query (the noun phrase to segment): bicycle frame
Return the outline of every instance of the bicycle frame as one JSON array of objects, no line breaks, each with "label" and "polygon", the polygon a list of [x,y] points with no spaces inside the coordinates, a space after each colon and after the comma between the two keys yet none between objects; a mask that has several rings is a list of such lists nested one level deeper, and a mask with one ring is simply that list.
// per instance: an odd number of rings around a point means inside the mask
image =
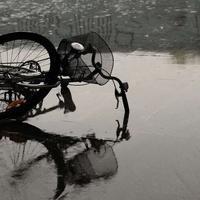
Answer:
[{"label": "bicycle frame", "polygon": [[[30,60],[20,63],[20,67],[15,67],[15,62],[12,66],[12,63],[7,63],[7,65],[2,64],[2,67],[6,69],[2,70],[0,65],[0,88],[5,89],[9,91],[14,89],[14,91],[21,93],[26,90],[27,91],[36,91],[41,89],[46,90],[50,90],[55,87],[61,85],[61,88],[66,87],[72,82],[78,82],[82,81],[88,83],[96,83],[101,85],[95,78],[95,82],[92,81],[94,77],[99,77],[99,76],[106,80],[111,80],[117,82],[119,86],[120,91],[118,91],[115,85],[115,96],[117,99],[117,108],[119,102],[118,98],[121,96],[125,112],[123,126],[123,131],[126,131],[129,115],[129,107],[126,95],[128,88],[128,83],[122,83],[120,79],[111,75],[112,67],[109,73],[103,68],[102,63],[96,61],[97,53],[98,52],[98,54],[102,53],[97,48],[93,46],[89,43],[86,48],[81,44],[79,44],[80,39],[79,37],[78,42],[71,43],[71,50],[67,54],[61,55],[58,48],[57,52],[58,62],[53,70],[48,71],[50,72],[41,71],[40,65],[35,60]],[[74,59],[78,60],[77,61],[77,66],[75,66],[75,75],[66,74],[65,73],[65,66],[70,67],[68,62]],[[91,54],[91,66],[84,65],[85,68],[79,70],[79,62],[82,62],[81,57],[88,54]],[[106,43],[105,45],[105,48],[111,56],[113,60],[112,53]],[[94,34],[93,36],[97,37],[96,39],[101,41],[103,39],[99,36]],[[13,72],[9,71],[13,67],[16,70]],[[24,73],[18,70],[23,70],[29,74]],[[78,78],[76,75],[77,70],[78,72]],[[50,81],[46,82],[47,77]],[[27,92],[28,98],[30,94]],[[102,85],[107,82],[104,81]],[[88,40],[89,36],[86,35]],[[37,69],[36,71],[31,69]],[[45,97],[42,95],[43,99]],[[92,67],[92,70],[89,69]],[[63,48],[67,48],[66,46]]]}]

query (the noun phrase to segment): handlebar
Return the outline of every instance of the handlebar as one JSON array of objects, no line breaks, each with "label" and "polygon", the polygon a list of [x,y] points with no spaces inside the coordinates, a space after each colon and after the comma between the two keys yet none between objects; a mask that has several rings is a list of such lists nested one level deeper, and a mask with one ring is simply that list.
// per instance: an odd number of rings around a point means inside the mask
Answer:
[{"label": "handlebar", "polygon": [[[126,95],[126,93],[128,89],[128,83],[124,83],[118,78],[114,76],[111,76],[110,74],[112,70],[106,71],[108,69],[104,69],[105,66],[102,66],[101,61],[99,63],[96,59],[96,55],[97,53],[101,54],[101,46],[95,46],[95,48],[92,44],[94,43],[84,43],[85,47],[81,44],[81,40],[74,40],[71,44],[72,49],[70,51],[66,56],[67,59],[69,59],[69,56],[73,54],[72,59],[77,59],[77,66],[79,62],[84,65],[85,64],[86,66],[82,67],[81,64],[79,69],[77,68],[78,66],[74,67],[74,69],[72,65],[73,74],[70,78],[68,82],[75,81],[83,81],[91,83],[94,79],[93,83],[97,83],[101,85],[101,81],[100,84],[96,78],[98,77],[98,73],[103,79],[109,80],[113,80],[119,84],[120,91],[118,91],[115,87],[115,95],[117,99],[117,103],[119,102],[117,97],[122,97],[123,106],[125,111],[123,123],[123,128],[119,127],[118,129],[123,133],[127,132],[127,127],[129,116],[129,106],[128,101]],[[90,63],[85,62],[84,58],[85,57],[81,58],[81,55],[85,55],[87,54],[91,54]],[[105,48],[107,49],[102,49],[107,51],[107,50],[111,53],[109,48]],[[90,70],[92,65],[94,68],[93,72]],[[85,76],[83,75],[86,74]]]},{"label": "handlebar", "polygon": [[126,94],[127,89],[123,86],[126,84],[122,83],[122,82],[119,78],[112,76],[108,76],[104,75],[100,70],[98,71],[100,75],[104,78],[105,78],[116,81],[117,82],[118,82],[120,89],[121,90],[119,94],[118,92],[118,96],[123,98],[122,99],[122,100],[124,108],[125,111],[124,116],[123,124],[122,133],[126,131],[127,129],[128,122],[129,118],[129,115],[130,111],[128,102]]},{"label": "handlebar", "polygon": [[97,62],[97,64],[95,61],[96,51],[94,47],[90,46],[90,50],[92,50],[92,58],[91,60],[96,72],[100,74],[100,76],[101,76],[106,79],[116,81],[119,85],[120,91],[119,93],[116,89],[115,94],[118,97],[122,97],[122,100],[125,112],[124,115],[123,123],[123,127],[121,128],[120,128],[118,123],[118,131],[121,130],[122,132],[122,136],[123,138],[123,134],[127,134],[128,132],[127,128],[128,124],[129,116],[130,111],[128,102],[127,98],[126,93],[128,89],[128,83],[124,83],[118,78],[114,76],[109,76],[104,74],[101,70],[101,63]]}]

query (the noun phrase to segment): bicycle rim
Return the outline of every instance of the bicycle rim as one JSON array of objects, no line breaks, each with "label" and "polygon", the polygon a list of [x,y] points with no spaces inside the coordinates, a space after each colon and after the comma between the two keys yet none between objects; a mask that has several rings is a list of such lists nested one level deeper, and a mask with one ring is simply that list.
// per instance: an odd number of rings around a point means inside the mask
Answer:
[{"label": "bicycle rim", "polygon": [[[1,193],[6,187],[7,189],[3,195],[3,199],[27,199],[27,194],[29,194],[29,188],[38,192],[33,192],[33,199],[47,199],[54,195],[55,187],[57,190],[57,176],[56,165],[55,161],[51,157],[51,155],[48,149],[45,145],[47,138],[38,136],[45,133],[36,127],[32,126],[28,124],[15,122],[6,122],[1,124],[0,133],[0,144],[1,174],[4,178],[0,181],[1,187]],[[10,182],[5,180],[9,180],[16,185],[9,185]],[[41,174],[45,170],[46,174]]]},{"label": "bicycle rim", "polygon": [[24,74],[37,72],[45,75],[43,79],[35,81],[30,79],[26,80],[26,82],[31,83],[35,83],[37,84],[43,82],[47,84],[51,84],[56,81],[57,73],[57,69],[58,59],[56,50],[52,43],[47,39],[39,34],[27,32],[15,32],[0,36],[0,119],[11,118],[16,118],[25,114],[32,108],[38,104],[48,93],[51,90],[46,88],[40,89],[29,89],[21,87],[17,87],[17,77],[15,76],[10,79],[9,74],[13,73]]}]

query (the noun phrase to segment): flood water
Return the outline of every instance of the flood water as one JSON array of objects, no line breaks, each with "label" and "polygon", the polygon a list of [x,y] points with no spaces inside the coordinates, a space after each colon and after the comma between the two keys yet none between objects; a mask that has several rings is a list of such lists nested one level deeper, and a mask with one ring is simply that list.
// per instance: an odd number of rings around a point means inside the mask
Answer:
[{"label": "flood water", "polygon": [[[38,0],[34,2],[28,0],[18,1],[0,1],[1,18],[0,23],[0,34],[15,31],[33,31],[46,36],[57,46],[61,38],[65,38],[91,31],[97,31],[106,40],[113,50],[115,60],[114,75],[129,83],[129,90],[127,94],[130,108],[130,116],[128,126],[131,136],[129,140],[114,144],[100,145],[99,155],[92,152],[82,154],[87,149],[80,139],[88,134],[95,134],[96,138],[107,139],[116,139],[117,120],[122,124],[124,112],[122,105],[115,109],[117,103],[114,94],[114,88],[112,82],[102,87],[96,85],[76,86],[70,88],[77,111],[64,114],[64,110],[59,108],[28,119],[22,123],[11,122],[2,124],[0,130],[1,139],[0,144],[0,186],[1,199],[14,200],[54,199],[59,195],[58,199],[105,200],[128,200],[132,199],[139,200],[176,200],[187,199],[198,200],[200,196],[200,138],[199,134],[200,122],[199,112],[200,106],[199,79],[200,81],[199,30],[200,3],[196,0],[189,1],[181,0],[172,1],[156,0],[97,1],[81,0],[72,1],[54,0],[48,1]],[[56,94],[61,88],[57,88],[52,90],[43,102],[42,109],[58,105]],[[94,175],[95,168],[101,171],[99,176]],[[88,163],[92,164],[92,170],[88,167]],[[75,163],[73,168],[69,163]],[[102,154],[103,149],[107,154]]]},{"label": "flood water", "polygon": [[199,45],[200,23],[200,8],[198,0],[178,0],[174,1],[154,0],[151,1],[147,0],[114,0],[110,1],[106,0],[98,0],[94,3],[90,0],[78,0],[74,1],[52,0],[48,1],[40,0],[33,1],[27,0],[15,1],[17,0],[9,0],[8,2],[0,1],[1,18],[0,29],[1,34],[14,31],[30,31],[39,33],[46,36],[57,45],[61,38],[67,38],[71,36],[85,33],[92,30],[97,32],[102,35],[114,50],[119,51],[131,51],[137,49],[152,50],[181,49],[179,48],[190,49],[198,49]]}]

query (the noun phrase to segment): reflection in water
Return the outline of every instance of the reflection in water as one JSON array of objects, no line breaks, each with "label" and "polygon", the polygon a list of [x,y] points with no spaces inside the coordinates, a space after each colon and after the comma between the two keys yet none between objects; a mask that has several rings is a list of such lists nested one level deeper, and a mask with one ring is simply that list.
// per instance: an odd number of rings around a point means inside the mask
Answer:
[{"label": "reflection in water", "polygon": [[79,184],[83,185],[90,182],[93,179],[101,177],[108,178],[117,173],[117,161],[112,146],[118,141],[97,139],[94,134],[83,138],[65,136],[61,136],[44,132],[38,128],[26,123],[12,122],[5,122],[1,124],[0,133],[0,158],[1,162],[0,167],[1,192],[3,199],[46,199],[52,196],[55,199],[62,194],[65,189],[67,184]]},{"label": "reflection in water", "polygon": [[185,64],[187,60],[188,54],[188,53],[183,50],[173,50],[175,51],[169,52],[173,55],[173,59],[175,63],[180,64]]},{"label": "reflection in water", "polygon": [[200,59],[200,52],[199,50],[195,51],[189,51],[182,49],[177,50],[179,49],[175,50],[172,50],[169,52],[171,56],[172,60],[173,63],[182,65],[185,64],[195,64],[199,65]]}]

